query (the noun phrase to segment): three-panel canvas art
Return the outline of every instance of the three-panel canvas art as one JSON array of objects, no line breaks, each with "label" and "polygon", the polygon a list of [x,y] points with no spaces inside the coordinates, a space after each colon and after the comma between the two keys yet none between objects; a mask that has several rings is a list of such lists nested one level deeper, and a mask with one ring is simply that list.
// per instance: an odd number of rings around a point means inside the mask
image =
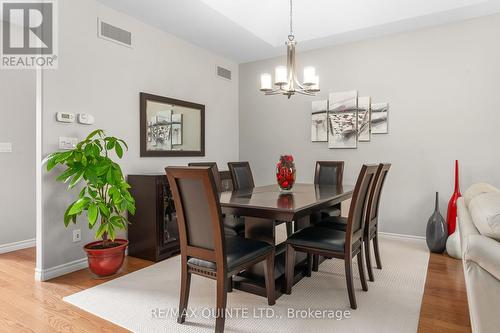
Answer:
[{"label": "three-panel canvas art", "polygon": [[311,132],[311,142],[328,142],[328,147],[332,149],[357,148],[357,142],[370,142],[372,134],[388,134],[388,103],[372,103],[371,97],[359,97],[357,91],[329,93],[329,100],[312,101]]}]

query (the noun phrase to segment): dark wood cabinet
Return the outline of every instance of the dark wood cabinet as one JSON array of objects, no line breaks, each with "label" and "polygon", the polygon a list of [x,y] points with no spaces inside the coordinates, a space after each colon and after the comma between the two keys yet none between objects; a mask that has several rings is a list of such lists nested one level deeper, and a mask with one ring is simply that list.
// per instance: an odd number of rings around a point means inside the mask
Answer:
[{"label": "dark wood cabinet", "polygon": [[166,175],[161,175],[128,175],[128,181],[131,186],[130,192],[136,201],[136,215],[129,215],[129,220],[132,224],[128,227],[128,236],[129,242],[128,255],[156,262],[166,259],[180,252],[178,227],[173,198],[168,183]]}]

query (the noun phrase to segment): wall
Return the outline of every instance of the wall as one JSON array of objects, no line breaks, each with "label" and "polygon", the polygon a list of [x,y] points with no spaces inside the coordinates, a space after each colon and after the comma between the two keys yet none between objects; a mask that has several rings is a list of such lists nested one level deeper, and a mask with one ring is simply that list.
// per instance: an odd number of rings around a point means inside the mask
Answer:
[{"label": "wall", "polygon": [[35,230],[35,72],[31,70],[0,70],[0,142],[12,142],[13,153],[0,153],[0,252],[15,249],[19,246],[34,246]]},{"label": "wall", "polygon": [[[500,95],[498,91],[500,76],[500,45],[497,41],[500,28],[500,14],[478,19],[303,53],[298,54],[298,68],[313,64],[320,76],[321,92],[317,98],[295,96],[288,100],[283,96],[264,96],[259,92],[260,74],[273,71],[276,65],[286,63],[283,57],[240,65],[240,160],[250,160],[257,184],[274,182],[274,167],[280,153],[291,153],[296,157],[299,181],[312,181],[315,160],[346,160],[345,183],[354,183],[362,163],[387,161],[393,164],[386,185],[381,205],[381,230],[387,232],[421,236],[425,234],[426,221],[432,212],[434,191],[441,193],[441,213],[446,216],[446,205],[453,189],[453,160],[460,159],[462,191],[474,182],[485,181],[500,186],[500,157],[498,153],[500,113]],[[359,90],[360,96],[372,96],[372,102],[390,102],[389,135],[373,135],[371,143],[360,143],[357,150],[329,150],[326,143],[310,143],[310,109],[312,100],[326,98],[331,91]]]},{"label": "wall", "polygon": [[[122,138],[128,142],[130,147],[122,162],[124,173],[162,173],[166,165],[185,165],[192,160],[208,160],[218,162],[222,170],[228,161],[238,160],[238,66],[232,62],[194,46],[90,0],[80,1],[59,1],[59,69],[44,72],[43,83],[43,149],[45,155],[58,149],[58,137],[65,136],[82,138],[94,128],[101,128],[111,135]],[[206,158],[139,158],[139,95],[141,91],[206,105]],[[65,193],[65,185],[54,182],[55,174],[45,174],[43,181],[43,263],[40,267],[45,270],[86,257],[81,246],[93,240],[94,231],[88,231],[84,221],[65,230],[62,219],[65,209],[77,193]],[[129,30],[133,33],[133,49],[97,38],[97,16],[107,22]],[[96,125],[88,127],[82,125],[57,123],[54,118],[57,111],[84,112],[95,115]],[[233,82],[219,79],[214,75],[216,63],[233,70]],[[82,243],[72,243],[72,230],[77,228],[83,231]]]}]

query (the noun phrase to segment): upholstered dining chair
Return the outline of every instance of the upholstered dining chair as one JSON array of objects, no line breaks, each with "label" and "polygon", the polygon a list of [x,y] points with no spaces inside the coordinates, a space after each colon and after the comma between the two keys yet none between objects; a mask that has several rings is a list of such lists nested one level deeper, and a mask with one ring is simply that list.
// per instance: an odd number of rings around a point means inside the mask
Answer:
[{"label": "upholstered dining chair", "polygon": [[216,184],[217,192],[222,192],[222,185],[221,178],[220,176],[218,167],[216,162],[192,162],[188,163],[188,166],[209,167],[210,167],[213,174],[214,178]]},{"label": "upholstered dining chair", "polygon": [[[241,190],[252,189],[255,187],[252,173],[249,162],[228,162],[228,166],[233,184],[233,188],[236,192],[236,190]],[[287,236],[290,236],[293,232],[293,227],[292,223],[286,223]]]},{"label": "upholstered dining chair", "polygon": [[[363,239],[368,276],[370,281],[374,282],[374,277],[371,260],[370,242],[373,241],[373,246],[376,263],[378,269],[382,269],[378,240],[378,217],[381,193],[385,182],[386,177],[391,166],[391,163],[382,163],[378,166],[368,203]],[[340,217],[330,217],[316,225],[345,231],[347,227],[347,219]]]},{"label": "upholstered dining chair", "polygon": [[238,190],[251,189],[255,187],[252,173],[249,162],[228,162],[228,166],[233,184],[233,188],[236,192]]},{"label": "upholstered dining chair", "polygon": [[275,255],[274,247],[265,242],[233,236],[225,236],[223,232],[222,214],[213,174],[209,167],[167,167],[165,170],[171,187],[178,218],[181,255],[181,286],[178,323],[184,323],[189,298],[191,275],[194,274],[212,279],[217,281],[216,304],[216,317],[215,333],[224,332],[225,314],[228,287],[227,282],[229,277],[261,261],[266,261],[264,267],[267,296],[269,305],[275,305],[274,259]]},{"label": "upholstered dining chair", "polygon": [[358,268],[363,291],[367,291],[368,287],[365,275],[364,268],[362,245],[366,208],[369,200],[369,196],[377,169],[377,165],[363,165],[360,172],[353,194],[347,220],[347,229],[344,231],[314,225],[300,230],[287,239],[286,244],[286,264],[285,277],[286,293],[290,295],[294,279],[295,251],[307,253],[308,267],[307,275],[310,276],[312,267],[311,262],[313,255],[319,255],[344,260],[348,294],[351,308],[356,310],[357,306],[354,289],[352,271],[352,258],[357,257]]},{"label": "upholstered dining chair", "polygon": [[[344,161],[317,161],[315,166],[314,183],[317,185],[334,186],[343,184],[343,179]],[[332,216],[341,216],[341,203],[339,203],[322,210],[318,213],[313,214],[313,224],[325,218]],[[319,257],[315,255],[313,258],[312,271],[318,271],[319,267]]]},{"label": "upholstered dining chair", "polygon": [[[344,161],[317,161],[315,169],[314,182],[317,185],[324,185],[331,186],[342,185],[343,179]],[[321,213],[322,217],[335,216],[341,216],[341,205],[340,203],[327,209],[322,210]]]},{"label": "upholstered dining chair", "polygon": [[[244,236],[245,230],[245,222],[244,218],[232,215],[223,214],[224,231],[226,235],[240,236]],[[222,184],[220,175],[218,167],[216,162],[192,162],[187,165],[189,166],[193,166],[210,167],[213,174],[217,189],[218,193],[222,192]]]}]

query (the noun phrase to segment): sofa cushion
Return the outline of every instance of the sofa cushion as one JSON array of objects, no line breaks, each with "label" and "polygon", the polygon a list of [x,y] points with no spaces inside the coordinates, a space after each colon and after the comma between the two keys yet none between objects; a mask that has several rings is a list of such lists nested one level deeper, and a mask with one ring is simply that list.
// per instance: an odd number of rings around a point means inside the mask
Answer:
[{"label": "sofa cushion", "polygon": [[486,193],[474,197],[470,202],[469,209],[473,222],[480,233],[483,235],[500,241],[500,193],[494,192]]},{"label": "sofa cushion", "polygon": [[471,200],[478,195],[480,195],[486,193],[495,192],[500,193],[500,190],[493,186],[489,184],[485,183],[476,183],[478,184],[471,185],[465,192],[463,196],[465,201],[466,206],[469,207]]}]

